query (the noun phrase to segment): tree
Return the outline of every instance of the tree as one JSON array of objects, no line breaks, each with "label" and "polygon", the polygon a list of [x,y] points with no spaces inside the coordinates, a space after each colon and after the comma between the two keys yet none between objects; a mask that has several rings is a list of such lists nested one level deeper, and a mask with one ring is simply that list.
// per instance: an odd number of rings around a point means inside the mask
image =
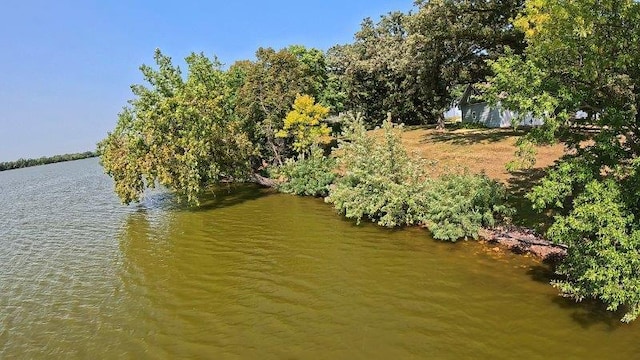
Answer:
[{"label": "tree", "polygon": [[406,69],[408,65],[406,20],[408,16],[400,12],[394,12],[382,17],[377,24],[368,18],[363,21],[361,28],[355,35],[355,43],[340,46],[336,46],[328,51],[328,66],[337,82],[338,93],[343,93],[345,106],[349,110],[361,113],[370,127],[382,124],[388,112],[405,123],[417,123],[421,121],[412,101],[411,90],[406,88],[408,73]]},{"label": "tree", "polygon": [[0,162],[0,171],[8,170],[41,165],[55,163],[59,162],[70,161],[99,156],[96,152],[86,151],[88,152],[57,155],[49,157],[43,157],[35,159],[19,159],[15,161],[4,162]]},{"label": "tree", "polygon": [[327,77],[326,87],[321,97],[321,103],[329,107],[331,114],[338,115],[346,111],[348,103],[347,89],[344,82],[344,63],[339,59],[340,55],[340,46],[334,46],[327,51],[325,58]]},{"label": "tree", "polygon": [[326,157],[322,149],[314,145],[309,151],[309,155],[303,158],[299,157],[296,159],[290,158],[286,160],[283,166],[272,168],[269,173],[280,180],[276,186],[279,191],[304,196],[324,197],[328,194],[329,188],[336,178],[335,167],[336,160],[332,157]]},{"label": "tree", "polygon": [[328,55],[329,68],[338,75],[347,96],[347,107],[363,113],[371,125],[379,125],[388,112],[405,123],[412,124],[442,122],[444,112],[455,102],[456,89],[459,85],[484,81],[491,71],[485,60],[495,59],[503,54],[507,46],[519,53],[524,48],[523,35],[509,23],[522,7],[523,0],[433,0],[429,1],[417,1],[418,11],[413,13],[392,12],[382,17],[378,23],[365,19],[352,44],[334,47]]},{"label": "tree", "polygon": [[454,102],[455,88],[460,85],[485,81],[491,70],[485,61],[499,58],[508,46],[518,54],[524,49],[523,34],[513,27],[510,20],[516,16],[522,7],[524,0],[431,0],[415,2],[420,10],[408,20],[409,38],[408,36],[410,63],[414,65],[408,69],[412,73],[407,78],[414,82],[411,87],[417,89],[414,93],[416,97],[415,101],[425,119],[438,122],[443,128],[443,114]]},{"label": "tree", "polygon": [[199,195],[211,184],[223,179],[243,180],[250,171],[249,158],[254,149],[242,128],[242,124],[234,114],[234,98],[228,75],[220,69],[219,61],[209,59],[202,54],[192,54],[186,58],[188,69],[187,79],[183,79],[180,69],[172,64],[171,59],[156,49],[154,57],[158,69],[144,65],[140,68],[149,86],[137,85],[131,86],[135,97],[120,114],[115,130],[98,144],[102,165],[107,173],[115,180],[115,190],[122,201],[127,204],[138,200],[146,187],[153,187],[158,183],[182,195],[191,203],[197,204]]},{"label": "tree", "polygon": [[356,116],[349,121],[335,153],[338,160],[338,168],[345,173],[334,185],[325,200],[330,203],[342,214],[359,222],[365,218],[387,227],[419,224],[422,206],[416,202],[426,185],[421,165],[409,157],[401,142],[400,127],[393,125],[390,119],[383,121],[383,139],[378,142],[372,135],[368,134],[361,118]]},{"label": "tree", "polygon": [[[306,81],[308,81],[311,89],[309,93],[321,100],[327,85],[327,77],[326,58],[324,52],[318,49],[312,48],[307,48],[301,45],[292,45],[286,48],[286,50],[295,56],[298,61],[303,74],[307,77]],[[327,107],[329,104],[325,104]]]},{"label": "tree", "polygon": [[[640,213],[640,179],[639,175],[640,137],[640,53],[640,4],[631,0],[530,0],[514,24],[525,33],[527,43],[526,56],[510,54],[492,64],[496,75],[491,81],[494,94],[503,94],[503,103],[510,108],[544,118],[545,126],[529,135],[528,141],[542,143],[562,138],[566,143],[569,153],[528,196],[539,211],[555,210],[557,215],[547,235],[553,240],[569,246],[568,257],[557,269],[564,278],[554,283],[564,295],[579,300],[586,298],[601,299],[612,311],[622,306],[627,311],[623,321],[632,321],[640,312],[640,227],[634,217]],[[581,109],[587,116],[577,116]]]},{"label": "tree", "polygon": [[484,226],[491,226],[512,212],[505,204],[506,192],[502,185],[484,175],[451,173],[438,178],[430,178],[426,176],[422,161],[411,158],[402,145],[401,136],[401,126],[394,126],[389,119],[384,122],[381,131],[381,138],[377,138],[367,132],[361,120],[357,118],[349,122],[335,155],[338,160],[338,168],[344,173],[330,189],[329,195],[325,200],[333,204],[336,209],[347,217],[360,221],[365,217],[382,226],[390,227],[410,225],[422,225],[428,228],[436,239],[454,241],[463,238],[477,238],[480,229]]},{"label": "tree", "polygon": [[313,97],[306,95],[298,95],[295,100],[293,106],[293,110],[289,112],[284,120],[283,129],[278,132],[276,136],[283,138],[291,136],[294,138],[293,147],[296,152],[303,157],[309,152],[312,146],[330,142],[330,129],[326,124],[321,122],[329,114],[329,109],[316,103]]},{"label": "tree", "polygon": [[257,61],[235,66],[241,66],[244,73],[244,81],[237,94],[238,100],[235,109],[237,114],[244,122],[253,143],[258,144],[262,158],[281,164],[288,151],[287,144],[275,135],[283,126],[283,121],[298,94],[308,94],[317,98],[319,94],[324,88],[325,77],[322,73],[324,67],[321,52],[298,46],[291,49],[283,49],[278,51],[268,48],[260,48],[256,53]]}]

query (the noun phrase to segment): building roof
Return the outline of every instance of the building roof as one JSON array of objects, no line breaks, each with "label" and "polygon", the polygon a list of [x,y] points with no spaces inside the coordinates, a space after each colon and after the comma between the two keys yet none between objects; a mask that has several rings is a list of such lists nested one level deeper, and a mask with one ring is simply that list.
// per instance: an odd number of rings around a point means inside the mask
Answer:
[{"label": "building roof", "polygon": [[[486,96],[486,92],[490,85],[489,83],[480,83],[476,84],[468,84],[465,89],[460,99],[459,104],[460,106],[472,104],[483,103],[487,103],[488,101]],[[505,93],[498,95],[499,99],[503,99],[507,96]]]}]

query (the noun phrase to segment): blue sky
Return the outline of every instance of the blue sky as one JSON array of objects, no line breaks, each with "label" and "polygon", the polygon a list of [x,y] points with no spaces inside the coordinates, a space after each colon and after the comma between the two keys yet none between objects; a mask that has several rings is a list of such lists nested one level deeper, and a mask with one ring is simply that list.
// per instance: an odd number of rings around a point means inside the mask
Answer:
[{"label": "blue sky", "polygon": [[406,11],[412,9],[412,0],[237,1],[76,1],[4,1],[0,6],[0,161],[91,150],[115,126],[117,114],[131,97],[129,85],[141,82],[138,68],[142,63],[152,64],[153,49],[160,48],[177,62],[193,51],[218,56],[223,63],[229,64],[236,60],[251,58],[259,46],[279,48],[293,44],[326,49],[335,44],[350,42],[364,17],[376,18],[387,12],[397,10]]}]

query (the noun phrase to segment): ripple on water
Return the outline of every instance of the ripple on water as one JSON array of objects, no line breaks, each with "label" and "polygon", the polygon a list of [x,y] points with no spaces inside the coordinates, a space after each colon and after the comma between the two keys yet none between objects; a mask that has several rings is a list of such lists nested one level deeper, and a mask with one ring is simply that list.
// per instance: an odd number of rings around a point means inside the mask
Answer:
[{"label": "ripple on water", "polygon": [[537,263],[507,254],[498,259],[473,243],[447,244],[433,241],[420,229],[389,231],[367,224],[358,226],[337,216],[323,201],[275,194],[248,186],[220,188],[216,197],[206,198],[201,208],[191,210],[161,190],[150,192],[140,205],[121,206],[112,193],[112,186],[94,159],[0,173],[0,358],[85,358],[89,357],[151,359],[194,358],[322,359],[597,358],[633,358],[638,352],[638,325],[620,326],[615,317],[558,300],[552,288],[531,274]]}]

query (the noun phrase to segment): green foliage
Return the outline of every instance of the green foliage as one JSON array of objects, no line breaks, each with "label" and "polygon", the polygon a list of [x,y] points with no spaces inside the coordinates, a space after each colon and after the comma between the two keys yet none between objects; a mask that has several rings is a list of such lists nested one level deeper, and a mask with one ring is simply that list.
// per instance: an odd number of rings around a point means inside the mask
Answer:
[{"label": "green foliage", "polygon": [[597,161],[581,155],[565,160],[552,170],[527,196],[532,202],[534,208],[541,211],[551,208],[556,210],[558,214],[548,232],[548,237],[555,242],[568,245],[568,255],[555,271],[565,278],[552,283],[563,295],[580,301],[586,298],[600,299],[612,311],[622,306],[626,313],[622,320],[626,322],[634,320],[640,312],[640,230],[635,220],[634,209],[638,209],[638,200],[637,161],[633,161],[634,170],[629,174],[624,166],[602,174]]},{"label": "green foliage", "polygon": [[[526,56],[510,55],[491,64],[496,76],[492,80],[494,94],[501,94],[504,105],[521,113],[530,113],[545,119],[545,126],[529,134],[529,140],[535,143],[547,143],[561,138],[572,155],[564,158],[528,196],[538,211],[554,210],[557,215],[547,235],[553,240],[569,246],[569,255],[557,270],[566,279],[555,283],[564,295],[580,300],[587,298],[601,299],[612,311],[622,305],[628,310],[623,320],[630,321],[638,315],[640,299],[638,258],[640,254],[638,228],[634,223],[634,214],[640,213],[640,184],[637,171],[640,154],[640,57],[640,3],[632,0],[592,0],[574,1],[552,0],[527,0],[524,10],[514,21],[514,25],[524,33],[527,41]],[[576,116],[582,110],[587,116]]]},{"label": "green foliage", "polygon": [[338,168],[345,173],[330,191],[326,201],[333,204],[336,209],[348,218],[355,219],[359,223],[364,217],[383,226],[390,227],[417,224],[420,218],[419,205],[415,203],[416,196],[424,189],[423,174],[417,162],[411,160],[402,146],[400,139],[400,129],[387,120],[383,125],[383,138],[378,141],[367,134],[361,117],[354,117],[348,123],[338,148],[335,153],[338,159]]},{"label": "green foliage", "polygon": [[431,120],[442,122],[442,113],[448,109],[455,100],[456,87],[462,84],[483,82],[487,76],[492,73],[486,61],[501,57],[508,47],[519,53],[524,49],[523,34],[511,25],[510,21],[522,8],[524,0],[431,0],[429,1],[416,1],[419,10],[408,21],[409,64],[412,64],[408,78],[414,78],[416,102],[422,104]]},{"label": "green foliage", "polygon": [[[555,119],[554,113],[559,101],[546,91],[539,91],[545,80],[545,71],[524,60],[521,56],[513,54],[511,50],[507,50],[506,55],[499,59],[489,62],[495,74],[490,80],[492,86],[486,87],[488,100],[493,103],[500,101],[505,108],[518,110],[521,116],[530,115],[536,118],[541,118],[554,116],[551,122],[554,123]],[[549,127],[550,121],[546,121],[545,126]],[[509,94],[505,98],[504,94]]]},{"label": "green foliage", "polygon": [[[491,64],[496,75],[491,79],[493,93],[503,95],[501,100],[506,107],[524,114],[530,114],[545,119],[545,126],[539,131],[532,133],[532,140],[538,142],[550,142],[562,135],[570,149],[582,153],[590,153],[599,157],[610,166],[615,166],[619,157],[633,157],[638,151],[638,134],[637,127],[638,111],[640,71],[640,51],[635,45],[640,38],[640,4],[631,0],[619,1],[615,0],[570,2],[555,0],[527,1],[524,12],[515,20],[515,25],[526,34],[528,45],[525,57],[511,54]],[[587,134],[579,130],[585,127],[607,128],[592,146],[582,146]],[[624,142],[611,140],[622,135],[626,137]],[[586,117],[575,116],[580,109],[586,113]],[[620,29],[613,33],[610,29]]]},{"label": "green foliage", "polygon": [[[532,63],[524,61],[522,57],[514,54],[508,49],[505,56],[495,61],[488,61],[495,74],[490,78],[491,86],[486,89],[489,102],[494,103],[500,102],[505,108],[518,110],[519,116],[513,119],[513,125],[517,124],[525,116],[531,116],[545,120],[542,126],[537,128],[518,140],[517,147],[514,160],[508,163],[506,167],[508,171],[514,171],[533,168],[536,161],[536,144],[549,144],[554,141],[556,132],[560,124],[566,120],[566,112],[556,112],[558,105],[558,100],[547,91],[541,89],[545,80],[545,71],[536,67]],[[510,94],[506,98],[504,94]]]},{"label": "green foliage", "polygon": [[525,136],[519,138],[516,143],[516,147],[515,158],[506,164],[506,170],[511,172],[526,169],[530,169],[535,165],[537,152],[534,143],[529,137]]},{"label": "green foliage", "polygon": [[566,277],[562,280],[554,281],[553,285],[560,290],[562,294],[580,301],[586,298],[599,299],[607,305],[608,309],[613,311],[622,306],[626,310],[622,321],[629,322],[635,319],[640,313],[640,231],[633,215],[625,206],[619,186],[612,180],[599,181],[593,180],[586,184],[585,189],[573,200],[573,208],[567,216],[559,216],[548,232],[549,237],[556,242],[566,244],[569,248],[567,258],[557,267],[557,273]]},{"label": "green foliage", "polygon": [[293,110],[289,112],[284,120],[283,129],[277,132],[275,136],[284,138],[290,136],[294,137],[293,147],[296,152],[303,157],[309,152],[312,146],[322,144],[327,144],[330,140],[329,135],[331,131],[326,124],[320,122],[329,114],[329,109],[321,105],[315,103],[314,98],[307,95],[298,95],[295,100],[293,106]]},{"label": "green foliage", "polygon": [[362,113],[370,128],[380,125],[388,112],[406,123],[419,123],[423,120],[419,116],[420,112],[413,102],[414,98],[410,92],[417,89],[412,86],[407,67],[411,65],[409,62],[406,23],[408,15],[398,12],[394,12],[380,18],[379,22],[375,23],[370,19],[364,19],[361,28],[356,34],[354,43],[342,46],[337,46],[329,50],[328,57],[328,63],[329,67],[339,80],[344,94],[347,109]]},{"label": "green foliage", "polygon": [[219,62],[207,58],[202,54],[192,54],[186,58],[188,76],[184,80],[178,67],[173,66],[170,58],[156,50],[155,57],[157,70],[147,66],[140,67],[149,87],[139,85],[131,86],[136,98],[120,113],[116,129],[98,144],[103,168],[115,181],[115,189],[123,203],[138,201],[145,187],[153,187],[158,183],[187,198],[190,203],[197,204],[199,195],[211,184],[223,179],[243,179],[250,170],[249,161],[253,148],[242,128],[242,124],[233,113],[234,97],[228,75],[221,70]]},{"label": "green foliage", "polygon": [[458,239],[471,237],[477,239],[479,230],[483,227],[493,227],[501,217],[513,214],[513,210],[506,206],[506,190],[502,185],[484,175],[468,174],[450,174],[431,181],[422,196],[421,205],[422,218],[421,222],[426,225],[436,239],[454,241]]},{"label": "green foliage", "polygon": [[15,169],[55,163],[82,159],[94,157],[98,156],[97,152],[86,151],[88,152],[57,155],[49,157],[45,157],[30,159],[19,159],[15,161],[5,162],[0,162],[0,171],[10,170]]},{"label": "green foliage", "polygon": [[508,46],[519,51],[524,47],[522,33],[512,27],[508,20],[516,16],[524,0],[452,0],[433,0],[429,1],[417,1],[418,11],[414,13],[393,12],[381,17],[377,23],[368,18],[364,20],[353,44],[335,47],[329,51],[327,62],[330,70],[340,81],[347,108],[364,113],[370,127],[379,126],[388,111],[407,124],[416,124],[443,121],[443,114],[458,98],[460,85],[482,81],[492,72],[485,60],[498,58]]},{"label": "green foliage", "polygon": [[303,158],[298,158],[297,160],[289,159],[284,164],[273,171],[272,176],[284,178],[284,181],[279,184],[277,188],[282,192],[305,196],[323,197],[328,195],[329,187],[332,184],[336,177],[335,169],[336,163],[334,159],[329,157],[325,157],[321,149],[316,147],[310,151],[310,156]]},{"label": "green foliage", "polygon": [[294,46],[289,48],[276,51],[270,48],[261,48],[256,51],[256,62],[243,62],[234,66],[242,69],[243,81],[237,92],[237,100],[235,108],[235,112],[243,122],[250,139],[259,149],[261,158],[281,164],[287,156],[290,145],[281,138],[276,137],[276,133],[284,127],[283,122],[298,94],[307,94],[318,99],[326,85],[326,67],[323,53],[314,49],[307,49],[301,46]]},{"label": "green foliage", "polygon": [[326,107],[330,107],[331,103],[326,101],[326,91],[328,84],[328,73],[326,61],[326,57],[323,51],[313,48],[307,48],[301,45],[293,45],[286,48],[286,50],[295,56],[298,61],[301,70],[310,86],[309,94],[316,99],[318,99],[320,103]]},{"label": "green foliage", "polygon": [[543,178],[540,184],[532,189],[532,190],[527,196],[532,203],[534,209],[542,211],[549,208],[563,209],[568,201],[584,190],[586,184],[600,177],[595,167],[582,158],[574,158],[562,162],[556,167],[548,172],[547,176]]},{"label": "green foliage", "polygon": [[359,222],[365,217],[382,226],[391,227],[409,225],[425,225],[436,239],[454,241],[466,237],[477,238],[481,226],[493,226],[500,217],[511,214],[512,210],[505,206],[506,192],[503,186],[483,175],[459,174],[447,175],[437,179],[426,179],[420,163],[410,158],[402,146],[400,135],[401,128],[393,125],[388,120],[383,123],[383,138],[378,141],[367,134],[361,120],[350,122],[336,152],[339,168],[344,171],[344,176],[338,180],[326,199],[342,214]]}]

